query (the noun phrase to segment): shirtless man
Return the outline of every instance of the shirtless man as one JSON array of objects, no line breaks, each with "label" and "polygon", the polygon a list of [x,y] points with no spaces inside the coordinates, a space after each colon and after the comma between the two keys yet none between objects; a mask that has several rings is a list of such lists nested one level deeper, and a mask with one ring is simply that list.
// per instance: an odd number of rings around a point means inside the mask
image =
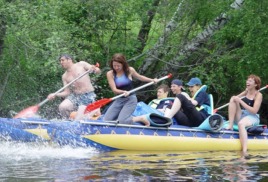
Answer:
[{"label": "shirtless man", "polygon": [[[66,119],[67,118],[69,118],[70,112],[75,110],[79,108],[80,106],[84,108],[86,104],[87,105],[95,101],[95,97],[96,97],[89,75],[85,75],[76,81],[70,86],[66,88],[61,92],[56,94],[54,93],[49,94],[47,98],[50,100],[54,99],[56,97],[64,97],[65,99],[59,106],[59,110],[62,117]],[[64,70],[65,68],[65,72],[62,76],[62,79],[64,86],[69,83],[80,75],[84,73],[89,70],[93,70],[91,71],[95,73],[99,73],[101,72],[99,68],[84,61],[79,61],[81,62],[74,63],[72,58],[68,55],[61,55],[59,59],[61,65]]]}]

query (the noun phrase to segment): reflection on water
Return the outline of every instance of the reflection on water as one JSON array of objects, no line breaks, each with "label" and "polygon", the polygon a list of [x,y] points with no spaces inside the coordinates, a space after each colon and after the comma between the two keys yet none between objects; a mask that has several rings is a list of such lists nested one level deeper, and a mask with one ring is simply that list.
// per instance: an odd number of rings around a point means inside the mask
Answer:
[{"label": "reflection on water", "polygon": [[0,142],[0,181],[106,181],[199,181],[267,181],[268,177],[268,152],[251,152],[248,160],[241,157],[239,152],[175,152],[171,153],[161,152],[119,151],[102,153],[90,148],[85,149],[81,148],[74,149],[69,147],[60,148],[58,146],[30,144],[25,144],[9,142]]},{"label": "reflection on water", "polygon": [[268,165],[264,171],[260,171],[259,166],[262,162],[267,164],[268,158],[267,159],[268,153],[258,152],[250,153],[250,159],[242,159],[239,152],[184,152],[176,153],[152,152],[154,153],[146,152],[138,152],[116,151],[118,152],[105,153],[100,161],[95,161],[97,165],[102,166],[104,171],[108,164],[110,170],[117,171],[128,170],[132,171],[131,175],[140,175],[149,177],[152,179],[159,179],[169,181],[177,180],[184,181],[190,180],[199,181],[220,181],[224,180],[231,181],[255,181],[263,178],[268,175]]}]

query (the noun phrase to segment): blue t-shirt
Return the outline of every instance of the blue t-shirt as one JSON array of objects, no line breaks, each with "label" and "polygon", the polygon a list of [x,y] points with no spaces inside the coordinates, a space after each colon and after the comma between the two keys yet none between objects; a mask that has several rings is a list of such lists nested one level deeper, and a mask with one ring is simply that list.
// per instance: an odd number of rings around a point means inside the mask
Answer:
[{"label": "blue t-shirt", "polygon": [[204,91],[200,91],[194,99],[198,102],[198,105],[197,106],[199,107],[203,105],[204,104],[210,106],[210,102],[208,94]]}]

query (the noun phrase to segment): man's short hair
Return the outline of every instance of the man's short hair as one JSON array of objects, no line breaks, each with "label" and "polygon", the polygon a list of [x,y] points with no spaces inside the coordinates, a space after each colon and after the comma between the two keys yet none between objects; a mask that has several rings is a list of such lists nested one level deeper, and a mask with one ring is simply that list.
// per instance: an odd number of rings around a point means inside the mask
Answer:
[{"label": "man's short hair", "polygon": [[72,56],[71,56],[67,54],[62,54],[60,55],[58,60],[60,61],[60,59],[64,57],[64,58],[68,59],[73,60]]}]

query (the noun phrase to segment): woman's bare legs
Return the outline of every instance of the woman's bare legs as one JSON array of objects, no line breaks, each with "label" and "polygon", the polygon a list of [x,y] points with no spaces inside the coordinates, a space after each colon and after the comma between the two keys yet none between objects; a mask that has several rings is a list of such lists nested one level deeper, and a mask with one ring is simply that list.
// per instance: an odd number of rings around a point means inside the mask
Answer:
[{"label": "woman's bare legs", "polygon": [[234,96],[232,97],[231,98],[229,103],[228,112],[229,124],[226,128],[226,129],[231,130],[233,130],[233,127],[234,121],[239,119],[241,115],[241,111],[240,104],[236,101]]},{"label": "woman's bare legs", "polygon": [[252,124],[249,118],[248,117],[244,117],[243,119],[239,121],[238,125],[239,129],[239,136],[242,148],[243,155],[244,154],[246,155],[247,150],[248,136],[246,129],[246,127],[253,125]]}]

